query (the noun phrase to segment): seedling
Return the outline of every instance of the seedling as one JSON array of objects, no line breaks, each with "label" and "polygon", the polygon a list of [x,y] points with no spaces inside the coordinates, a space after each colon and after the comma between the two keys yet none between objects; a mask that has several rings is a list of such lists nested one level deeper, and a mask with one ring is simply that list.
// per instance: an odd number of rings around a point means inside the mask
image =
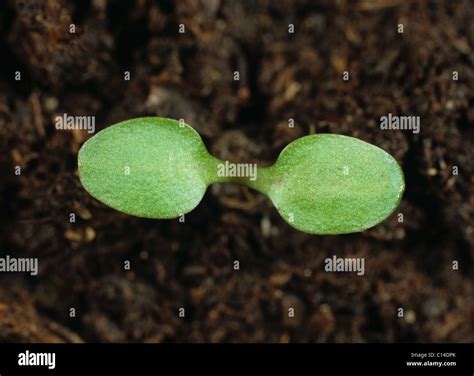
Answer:
[{"label": "seedling", "polygon": [[175,218],[192,210],[199,204],[208,186],[217,182],[225,182],[243,184],[261,192],[271,200],[283,218],[296,229],[313,234],[338,234],[362,231],[377,224],[390,215],[400,202],[404,189],[404,178],[401,168],[392,156],[379,148],[355,138],[332,134],[316,134],[297,139],[284,148],[274,165],[258,168],[255,176],[224,176],[218,173],[225,162],[209,154],[199,134],[190,126],[172,119],[150,117],[128,120],[102,130],[83,145],[78,156],[79,175],[83,186],[96,199],[117,210],[132,215],[149,218]]}]

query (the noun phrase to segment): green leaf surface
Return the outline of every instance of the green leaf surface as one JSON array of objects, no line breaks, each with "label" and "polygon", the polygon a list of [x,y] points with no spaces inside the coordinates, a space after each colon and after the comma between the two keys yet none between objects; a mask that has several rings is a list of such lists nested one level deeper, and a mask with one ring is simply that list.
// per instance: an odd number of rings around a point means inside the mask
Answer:
[{"label": "green leaf surface", "polygon": [[381,149],[355,138],[331,134],[319,134],[301,138],[288,145],[281,153],[277,161],[268,171],[272,178],[271,183],[260,188],[272,201],[284,219],[292,226],[304,232],[319,234],[337,234],[361,231],[377,224],[390,215],[399,204],[404,188],[404,180],[402,171],[394,158]]},{"label": "green leaf surface", "polygon": [[198,134],[190,127],[172,119],[156,118],[138,118],[119,123],[100,132],[85,143],[79,153],[78,160],[80,180],[87,191],[98,200],[117,210],[137,216],[151,218],[175,218],[194,209],[200,202],[208,186],[215,182],[229,182],[247,185],[264,193],[274,204],[284,219],[292,226],[302,231],[317,234],[337,234],[361,231],[377,224],[393,212],[402,197],[404,186],[403,173],[394,158],[381,149],[355,138],[340,135],[322,134],[303,137],[290,144],[282,151],[274,166],[258,169],[256,181],[243,177],[218,177],[218,164],[224,162],[210,155]]},{"label": "green leaf surface", "polygon": [[194,129],[175,120],[160,118],[139,118],[122,122],[103,130],[87,141],[80,150],[78,158],[79,174],[82,185],[95,198],[113,208],[131,215],[150,218],[174,218],[195,208],[201,200],[207,188],[209,177],[206,166],[213,159],[208,153],[200,137]]}]

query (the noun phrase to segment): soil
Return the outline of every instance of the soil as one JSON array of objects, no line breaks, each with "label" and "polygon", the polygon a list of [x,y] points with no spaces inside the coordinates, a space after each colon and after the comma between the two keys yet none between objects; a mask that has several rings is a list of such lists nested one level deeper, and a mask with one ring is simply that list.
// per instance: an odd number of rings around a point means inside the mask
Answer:
[{"label": "soil", "polygon": [[[255,1],[187,0],[174,1],[128,0],[7,0],[0,3],[0,256],[38,257],[41,270],[37,277],[19,273],[0,273],[0,342],[473,342],[474,173],[474,5],[470,0],[418,1],[390,0]],[[82,188],[77,175],[76,157],[81,144],[92,135],[84,131],[55,130],[54,117],[64,114],[95,116],[97,131],[122,120],[142,116],[182,117],[200,133],[213,155],[233,161],[271,165],[285,144],[306,134],[328,132],[354,136],[388,150],[403,166],[407,188],[401,205],[389,219],[366,232],[336,236],[312,236],[288,227],[265,196],[244,187],[218,184],[209,189],[200,205],[186,216],[185,224],[175,220],[147,220],[124,215],[97,202]],[[421,132],[380,130],[379,118],[388,114],[421,116]],[[331,257],[365,257],[365,274],[324,272],[324,260]],[[240,81],[234,81],[234,72],[239,71]],[[344,70],[351,78],[343,81]]]}]

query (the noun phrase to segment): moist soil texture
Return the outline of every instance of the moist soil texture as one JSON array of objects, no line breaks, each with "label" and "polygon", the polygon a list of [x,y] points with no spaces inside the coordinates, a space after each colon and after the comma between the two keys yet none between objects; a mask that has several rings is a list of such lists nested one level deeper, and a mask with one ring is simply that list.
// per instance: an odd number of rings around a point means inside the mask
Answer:
[{"label": "moist soil texture", "polygon": [[[256,1],[194,0],[164,1],[136,0],[5,0],[0,3],[0,257],[38,258],[39,274],[0,272],[0,342],[473,342],[474,175],[474,2],[466,0],[421,1],[389,0]],[[271,165],[286,144],[309,133],[335,133],[353,136],[383,148],[397,159],[405,173],[406,189],[401,205],[386,221],[362,233],[333,236],[314,236],[290,228],[264,196],[246,187],[227,184],[211,185],[199,207],[185,216],[185,220],[148,220],[125,215],[98,202],[81,187],[77,171],[77,151],[92,134],[82,130],[57,130],[54,118],[65,115],[94,116],[96,132],[123,120],[147,115],[183,119],[200,133],[211,154],[229,161]],[[325,272],[325,259],[335,256],[365,258],[364,276],[353,272]],[[391,115],[420,117],[420,130],[381,130],[380,117]]]}]

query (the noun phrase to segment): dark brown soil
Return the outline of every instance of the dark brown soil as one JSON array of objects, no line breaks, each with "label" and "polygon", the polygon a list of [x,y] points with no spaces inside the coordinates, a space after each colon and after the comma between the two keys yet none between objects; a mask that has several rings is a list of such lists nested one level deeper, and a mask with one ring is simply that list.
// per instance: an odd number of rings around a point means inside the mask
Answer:
[{"label": "dark brown soil", "polygon": [[[456,342],[473,341],[474,170],[474,5],[471,0],[419,1],[393,0],[255,1],[243,2],[219,0],[142,1],[94,0],[7,0],[0,4],[0,256],[39,257],[39,276],[0,272],[0,342],[68,341],[210,342]],[[177,220],[146,220],[124,215],[95,201],[79,184],[76,163],[78,149],[90,135],[83,131],[61,131],[54,128],[55,115],[95,115],[97,131],[124,119],[142,116],[182,117],[201,134],[212,153],[228,160],[271,164],[286,143],[311,132],[330,132],[355,136],[380,146],[395,156],[405,170],[407,189],[399,209],[385,222],[361,234],[313,237],[290,228],[263,196],[246,188],[229,185],[212,186],[197,209],[187,215],[184,225]],[[421,116],[421,132],[379,130],[379,118],[389,113]],[[324,272],[325,257],[365,257],[365,275]],[[288,34],[288,24],[295,24],[295,34]],[[350,81],[341,79],[345,70],[350,71]],[[78,215],[75,224],[69,221],[70,212]],[[404,34],[397,33],[397,24],[404,24]],[[288,308],[295,308],[295,318],[288,317]],[[295,128],[288,128],[288,118],[295,120]],[[70,23],[75,23],[77,33],[70,33]],[[21,71],[21,81],[15,81],[15,71]],[[240,81],[234,81],[234,71],[240,71]],[[132,75],[130,81],[123,80],[126,70]],[[180,307],[185,308],[185,317],[178,317]],[[179,34],[179,24],[185,25],[185,34]],[[240,270],[234,270],[234,260],[240,261]],[[404,316],[399,318],[397,308],[404,308]],[[15,175],[15,166],[21,166],[21,175]],[[453,270],[453,261],[458,261],[460,270]],[[404,222],[398,223],[398,214],[403,212]],[[459,72],[459,80],[453,80],[453,71]],[[132,270],[123,270],[128,259]]]}]

